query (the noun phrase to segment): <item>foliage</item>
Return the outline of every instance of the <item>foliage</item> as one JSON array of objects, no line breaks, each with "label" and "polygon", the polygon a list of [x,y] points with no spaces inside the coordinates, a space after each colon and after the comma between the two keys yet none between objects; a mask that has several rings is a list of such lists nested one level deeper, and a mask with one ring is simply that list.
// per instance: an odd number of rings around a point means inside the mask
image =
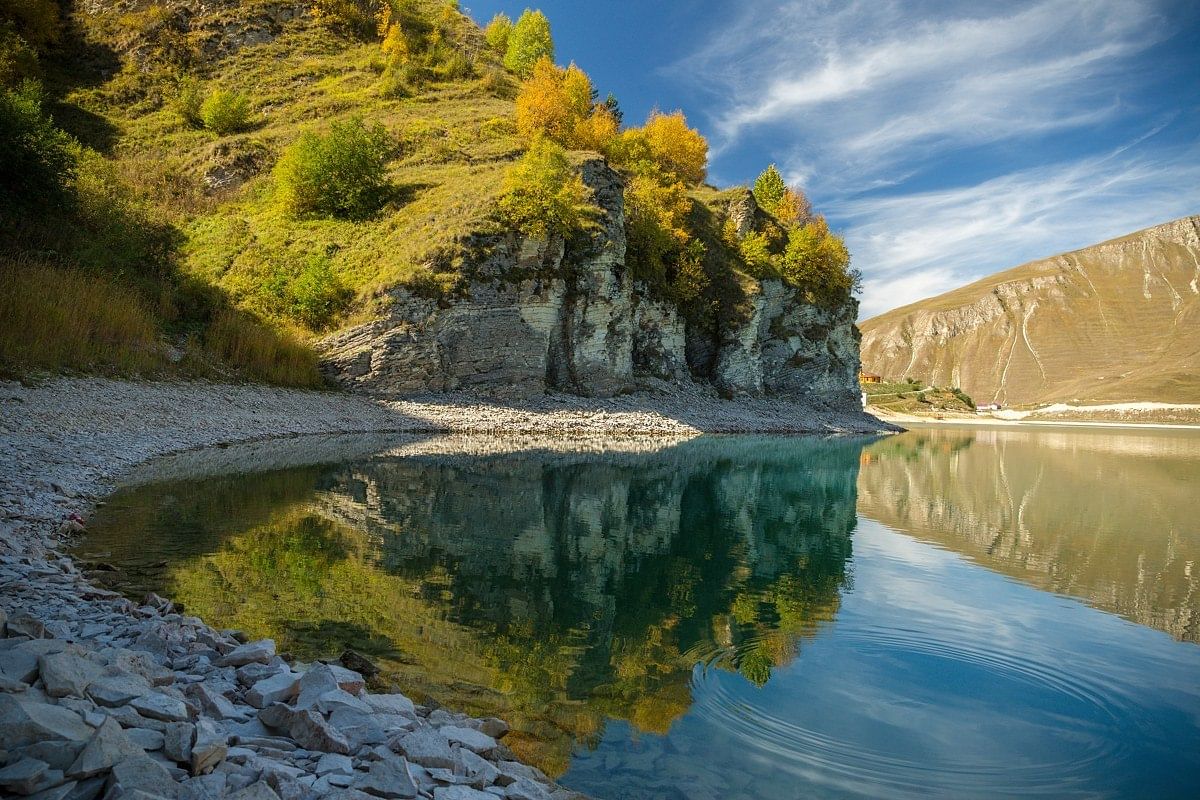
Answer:
[{"label": "foliage", "polygon": [[591,192],[570,164],[560,146],[546,139],[538,139],[521,160],[506,174],[504,192],[499,202],[500,217],[511,226],[531,237],[568,236],[578,231],[594,226],[598,210],[591,202]]},{"label": "foliage", "polygon": [[686,219],[692,205],[682,182],[661,183],[652,176],[638,174],[628,180],[624,195],[627,243],[627,263],[632,276],[653,285],[661,285],[667,281],[668,266],[689,241]]},{"label": "foliage", "polygon": [[172,102],[173,109],[183,123],[188,126],[195,128],[202,128],[204,124],[201,114],[201,108],[205,100],[202,84],[195,78],[188,76],[183,78],[178,82]]},{"label": "foliage", "polygon": [[813,212],[811,204],[807,197],[801,190],[789,187],[787,188],[772,212],[780,223],[786,226],[800,225],[812,220]]},{"label": "foliage", "polygon": [[474,74],[473,60],[468,53],[465,32],[471,24],[459,10],[455,2],[443,2],[436,19],[431,20],[417,0],[387,0],[379,14],[379,30],[383,37],[382,48],[386,61],[383,73],[383,92],[386,97],[404,97],[418,91],[431,80],[455,81],[464,79]]},{"label": "foliage", "polygon": [[751,230],[744,235],[738,243],[739,252],[751,275],[761,279],[772,276],[776,270],[776,260],[771,250],[769,237],[764,233]]},{"label": "foliage", "polygon": [[688,127],[686,119],[681,111],[665,114],[655,111],[650,116],[642,130],[646,146],[657,165],[669,178],[691,184],[701,183],[706,175],[708,143],[699,132]]},{"label": "foliage", "polygon": [[970,396],[958,387],[954,387],[949,391],[956,397],[969,409],[974,409],[976,405],[972,397]]},{"label": "foliage", "polygon": [[24,38],[19,35],[11,22],[0,22],[0,87],[16,87],[22,80],[36,78],[39,73],[38,57],[37,53]]},{"label": "foliage", "polygon": [[788,187],[775,165],[771,164],[755,179],[753,187],[753,195],[759,207],[773,214],[784,197]]},{"label": "foliage", "polygon": [[594,90],[588,76],[573,64],[564,70],[556,66],[547,58],[543,58],[534,67],[529,79],[523,82],[515,103],[515,119],[518,133],[528,142],[544,136],[567,148],[608,152],[618,136],[618,124],[608,107],[593,102]]},{"label": "foliage", "polygon": [[540,10],[525,9],[512,28],[508,37],[508,45],[504,60],[506,68],[523,78],[529,77],[532,73],[534,66],[543,58],[553,61],[554,55],[554,46],[548,19]]},{"label": "foliage", "polygon": [[293,215],[311,214],[356,219],[365,218],[377,211],[388,193],[386,166],[392,146],[391,139],[381,125],[368,126],[359,118],[332,123],[329,132],[323,135],[310,131],[305,132],[284,153],[274,171],[282,206]]},{"label": "foliage", "polygon": [[495,15],[484,29],[485,40],[493,51],[502,57],[507,54],[510,36],[513,26],[512,20],[507,14],[500,12]]},{"label": "foliage", "polygon": [[328,326],[338,312],[342,310],[350,299],[346,288],[333,272],[328,257],[315,256],[309,258],[303,267],[296,275],[288,277],[276,276],[271,287],[286,308],[289,316],[313,330],[320,330]]},{"label": "foliage", "polygon": [[0,153],[0,219],[10,211],[59,202],[70,195],[70,187],[76,173],[76,146],[71,138],[55,126],[42,110],[42,94],[39,85],[27,80],[19,89],[0,89]]},{"label": "foliage", "polygon": [[221,136],[243,130],[248,127],[250,116],[250,99],[245,93],[228,90],[216,89],[208,95],[199,108],[199,117],[204,127]]},{"label": "foliage", "polygon": [[344,31],[361,38],[368,38],[374,34],[377,26],[377,18],[381,11],[381,3],[377,0],[313,0],[311,7],[312,14],[319,23],[331,28]]},{"label": "foliage", "polygon": [[0,20],[4,20],[27,45],[35,51],[42,51],[59,40],[62,26],[59,4],[54,0],[0,0]]},{"label": "foliage", "polygon": [[805,292],[813,302],[830,305],[844,302],[857,287],[857,274],[849,268],[849,253],[842,238],[830,232],[823,217],[818,216],[811,223],[790,229],[780,266],[781,273],[787,282]]}]

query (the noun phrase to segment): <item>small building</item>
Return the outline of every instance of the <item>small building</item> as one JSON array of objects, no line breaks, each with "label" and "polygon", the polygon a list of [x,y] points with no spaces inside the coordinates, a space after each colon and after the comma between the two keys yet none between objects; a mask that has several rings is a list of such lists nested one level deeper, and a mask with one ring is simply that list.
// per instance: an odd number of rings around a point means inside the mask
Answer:
[{"label": "small building", "polygon": [[860,371],[859,378],[860,383],[872,383],[876,384],[882,382],[882,377],[876,374]]},{"label": "small building", "polygon": [[996,411],[1003,409],[1003,406],[998,403],[989,403],[991,404],[976,405],[975,411],[979,412]]}]

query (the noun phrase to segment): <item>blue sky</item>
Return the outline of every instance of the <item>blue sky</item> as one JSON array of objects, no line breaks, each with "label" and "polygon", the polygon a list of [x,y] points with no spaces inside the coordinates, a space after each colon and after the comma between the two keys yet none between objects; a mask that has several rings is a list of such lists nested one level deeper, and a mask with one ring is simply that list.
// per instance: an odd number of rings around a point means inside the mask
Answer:
[{"label": "blue sky", "polygon": [[[845,237],[865,281],[861,318],[950,289],[996,271],[1200,211],[1200,4],[1191,0],[1017,0],[965,2],[690,0],[643,2],[548,0],[538,4],[551,20],[560,64],[574,61],[589,73],[602,94],[615,92],[630,122],[640,122],[652,108],[681,109],[711,142],[710,181],[719,185],[749,182],[769,162],[805,188],[815,205]],[[466,10],[483,23],[501,9],[515,18],[527,3],[463,0]]]}]

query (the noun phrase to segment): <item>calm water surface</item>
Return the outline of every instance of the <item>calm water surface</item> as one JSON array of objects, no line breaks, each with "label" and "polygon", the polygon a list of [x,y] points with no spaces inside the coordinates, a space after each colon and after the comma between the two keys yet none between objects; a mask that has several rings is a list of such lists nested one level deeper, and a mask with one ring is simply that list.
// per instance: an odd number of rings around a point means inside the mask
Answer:
[{"label": "calm water surface", "polygon": [[489,452],[476,441],[414,441],[380,454],[316,466],[135,487],[120,492],[97,516],[78,557],[120,565],[119,585],[128,592],[165,591],[211,623],[271,637],[302,658],[337,655],[346,646],[371,654],[412,695],[511,721],[510,747],[571,786],[600,798],[994,797],[999,796],[1195,798],[1200,785],[1200,435],[1063,430],[963,431],[939,428],[882,439],[714,438],[623,453]]}]

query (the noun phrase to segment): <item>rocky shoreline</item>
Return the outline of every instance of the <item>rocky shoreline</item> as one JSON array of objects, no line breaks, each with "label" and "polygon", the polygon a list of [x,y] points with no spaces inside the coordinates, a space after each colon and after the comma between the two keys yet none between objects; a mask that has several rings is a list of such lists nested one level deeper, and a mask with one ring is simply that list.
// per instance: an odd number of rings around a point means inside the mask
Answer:
[{"label": "rocky shoreline", "polygon": [[139,604],[92,584],[63,551],[83,531],[89,509],[135,467],[157,456],[208,446],[317,433],[396,432],[534,433],[562,437],[634,434],[679,437],[706,431],[865,432],[889,427],[866,415],[816,411],[766,399],[734,403],[709,397],[624,397],[601,401],[548,397],[513,409],[466,398],[382,404],[342,394],[195,383],[137,383],[95,379],[57,379],[37,387],[0,383],[0,710],[0,792],[49,800],[89,800],[100,797],[266,800],[329,797],[359,800],[424,797],[438,800],[581,798],[517,759],[502,742],[507,725],[415,704],[398,692],[370,693],[363,675],[341,664],[295,664],[269,640],[250,642],[238,631],[217,631],[154,594]]}]

